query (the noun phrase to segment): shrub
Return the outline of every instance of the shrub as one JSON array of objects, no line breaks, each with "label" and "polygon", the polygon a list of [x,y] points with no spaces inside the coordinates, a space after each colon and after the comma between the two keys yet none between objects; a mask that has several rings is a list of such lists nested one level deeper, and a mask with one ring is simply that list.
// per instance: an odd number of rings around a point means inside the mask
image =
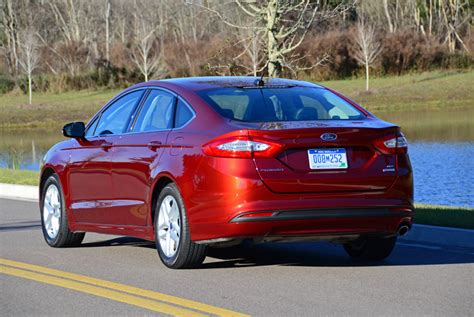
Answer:
[{"label": "shrub", "polygon": [[15,82],[5,75],[4,74],[0,74],[0,93],[4,94],[10,91],[14,88],[15,84]]}]

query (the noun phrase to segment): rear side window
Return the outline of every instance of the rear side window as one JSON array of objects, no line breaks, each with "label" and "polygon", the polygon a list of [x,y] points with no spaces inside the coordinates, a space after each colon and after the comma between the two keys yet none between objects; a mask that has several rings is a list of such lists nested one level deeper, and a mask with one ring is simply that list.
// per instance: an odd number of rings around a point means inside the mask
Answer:
[{"label": "rear side window", "polygon": [[175,128],[178,128],[183,126],[186,124],[192,119],[194,115],[190,108],[181,100],[179,98],[177,104]]},{"label": "rear side window", "polygon": [[175,98],[173,95],[164,91],[154,89],[156,90],[151,90],[138,116],[133,129],[134,132],[143,132],[164,130],[172,128],[173,109]]},{"label": "rear side window", "polygon": [[198,92],[201,97],[224,117],[231,119],[250,122],[296,121],[327,120],[356,120],[366,118],[362,113],[346,101],[335,94],[325,89],[308,87],[286,87],[284,88],[222,88],[206,90]]}]

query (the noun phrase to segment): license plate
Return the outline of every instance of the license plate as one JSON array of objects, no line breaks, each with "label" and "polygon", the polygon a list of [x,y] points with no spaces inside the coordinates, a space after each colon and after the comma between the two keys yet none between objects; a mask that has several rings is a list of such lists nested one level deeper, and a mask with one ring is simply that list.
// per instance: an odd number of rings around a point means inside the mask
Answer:
[{"label": "license plate", "polygon": [[308,150],[309,164],[311,169],[345,169],[348,167],[346,151],[344,148],[338,148],[336,149],[312,149]]}]

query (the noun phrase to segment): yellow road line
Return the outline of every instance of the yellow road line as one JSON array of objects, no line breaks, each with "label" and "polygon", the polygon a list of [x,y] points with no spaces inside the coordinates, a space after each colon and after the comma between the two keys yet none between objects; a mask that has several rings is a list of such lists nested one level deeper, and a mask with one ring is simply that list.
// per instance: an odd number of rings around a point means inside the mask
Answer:
[{"label": "yellow road line", "polygon": [[226,309],[174,296],[122,284],[99,279],[63,271],[52,269],[46,267],[14,261],[0,258],[0,264],[50,275],[92,285],[106,288],[130,294],[148,298],[188,308],[215,315],[222,316],[244,317],[249,315],[243,314]]},{"label": "yellow road line", "polygon": [[162,303],[147,299],[138,297],[120,292],[69,280],[47,275],[10,267],[0,266],[0,273],[36,281],[69,289],[93,295],[136,306],[157,312],[175,316],[191,316],[200,317],[206,316],[193,311]]}]

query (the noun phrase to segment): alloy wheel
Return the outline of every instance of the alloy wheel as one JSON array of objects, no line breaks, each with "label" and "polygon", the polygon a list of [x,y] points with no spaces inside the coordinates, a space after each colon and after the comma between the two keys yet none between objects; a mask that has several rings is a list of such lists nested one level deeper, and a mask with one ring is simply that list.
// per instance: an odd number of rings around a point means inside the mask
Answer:
[{"label": "alloy wheel", "polygon": [[181,231],[181,218],[179,209],[178,204],[174,197],[168,194],[162,201],[159,211],[158,220],[158,236],[160,247],[164,254],[169,258],[175,255],[178,249],[180,241]]},{"label": "alloy wheel", "polygon": [[58,189],[56,185],[51,184],[48,188],[45,194],[43,208],[43,225],[50,239],[55,239],[58,234],[60,226],[61,216],[61,203],[60,194]]}]

